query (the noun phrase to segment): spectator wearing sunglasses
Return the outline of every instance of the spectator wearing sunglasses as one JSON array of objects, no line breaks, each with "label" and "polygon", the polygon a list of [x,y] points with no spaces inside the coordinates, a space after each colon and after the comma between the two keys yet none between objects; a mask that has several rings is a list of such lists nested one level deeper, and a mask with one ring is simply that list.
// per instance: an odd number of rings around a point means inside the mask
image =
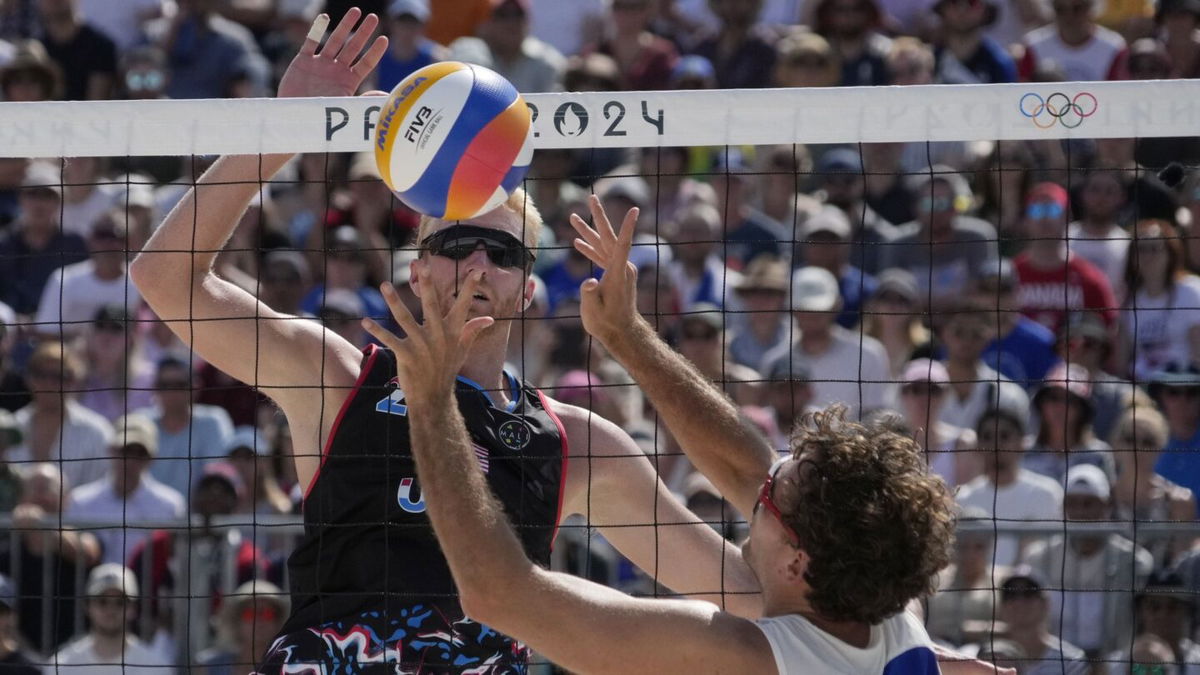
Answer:
[{"label": "spectator wearing sunglasses", "polygon": [[998,255],[996,230],[991,224],[965,214],[971,209],[973,200],[966,180],[947,166],[935,166],[911,181],[910,187],[916,214],[914,220],[900,226],[896,239],[885,247],[883,267],[900,267],[913,273],[926,304],[932,307],[943,307],[954,298],[960,298],[984,271],[994,267]]},{"label": "spectator wearing sunglasses", "polygon": [[266,652],[288,613],[289,605],[287,595],[276,585],[266,581],[248,581],[239,586],[223,600],[217,619],[217,643],[213,648],[200,652],[196,660],[201,675],[233,675],[246,672],[254,668],[260,655]]},{"label": "spectator wearing sunglasses", "polygon": [[[1162,449],[1167,443],[1168,433],[1166,420],[1158,410],[1150,406],[1134,404],[1121,415],[1111,440],[1117,465],[1117,479],[1113,485],[1113,500],[1117,518],[1126,522],[1192,521],[1196,516],[1196,500],[1191,491],[1157,474],[1154,468]],[[1191,548],[1194,537],[1188,536],[1146,538],[1144,544],[1155,558],[1156,565],[1163,566],[1173,563],[1176,555]]]},{"label": "spectator wearing sunglasses", "polygon": [[[985,410],[974,426],[983,472],[960,489],[956,498],[962,507],[980,509],[990,517],[1007,521],[1036,521],[1061,519],[1062,489],[1058,482],[1021,466],[1026,449],[1029,420],[1028,406],[1010,406]],[[1030,541],[1013,534],[1003,534],[996,537],[994,560],[998,566],[1010,566],[1016,563]]]},{"label": "spectator wearing sunglasses", "polygon": [[7,451],[6,460],[14,466],[36,462],[52,462],[58,466],[67,484],[77,486],[93,481],[104,475],[108,462],[108,447],[113,427],[104,417],[79,404],[75,394],[85,373],[84,364],[78,355],[61,342],[47,341],[39,345],[30,358],[24,377],[32,397],[30,404],[17,411],[15,416],[22,433],[23,442]]},{"label": "spectator wearing sunglasses", "polygon": [[864,176],[862,158],[857,150],[848,148],[838,148],[826,151],[815,162],[815,180],[818,199],[829,205],[837,207],[851,219],[853,248],[851,260],[852,264],[873,275],[879,274],[884,268],[881,263],[888,246],[878,244],[888,244],[898,236],[897,228],[865,202],[866,184],[876,176]]},{"label": "spectator wearing sunglasses", "polygon": [[144,361],[137,346],[139,339],[138,324],[134,322],[123,304],[105,305],[97,311],[84,335],[83,355],[89,365],[88,371],[81,384],[80,403],[112,422],[127,412],[149,406],[152,402],[153,368]]},{"label": "spectator wearing sunglasses", "polygon": [[1120,296],[1124,288],[1124,275],[1126,260],[1130,246],[1130,235],[1124,228],[1130,185],[1123,171],[1094,170],[1087,173],[1078,194],[1079,218],[1068,226],[1067,234],[1069,253],[1074,254],[1090,262],[1104,272],[1115,295]]},{"label": "spectator wearing sunglasses", "polygon": [[1132,362],[1132,373],[1136,379],[1145,380],[1168,363],[1200,362],[1200,278],[1188,272],[1185,266],[1183,248],[1174,228],[1164,220],[1143,220],[1134,228],[1134,239],[1125,266],[1126,291],[1121,314],[1121,353],[1124,362]]},{"label": "spectator wearing sunglasses", "polygon": [[1193,365],[1173,363],[1152,375],[1150,379],[1149,393],[1163,412],[1169,433],[1169,437],[1155,466],[1156,473],[1196,493],[1200,488],[1200,456],[1196,451],[1200,446],[1200,369]]},{"label": "spectator wearing sunglasses", "polygon": [[154,404],[142,411],[157,427],[158,460],[153,463],[150,473],[158,480],[187,496],[201,462],[222,456],[233,433],[233,424],[225,408],[196,402],[198,385],[188,361],[168,355],[157,364],[153,389]]},{"label": "spectator wearing sunglasses", "polygon": [[1019,645],[1027,657],[1021,663],[1021,675],[1085,675],[1091,671],[1083,650],[1048,632],[1049,601],[1043,576],[1037,571],[1027,566],[1021,566],[1014,569],[1002,582],[999,617],[1007,627],[1007,637]]},{"label": "spectator wearing sunglasses", "polygon": [[39,302],[35,330],[41,335],[73,337],[82,334],[101,308],[111,304],[123,305],[130,313],[140,304],[140,295],[126,274],[127,260],[127,231],[123,216],[109,213],[94,223],[87,240],[89,259],[54,270],[48,279]]},{"label": "spectator wearing sunglasses", "polygon": [[1111,326],[1115,323],[1117,306],[1111,286],[1103,272],[1079,256],[1070,256],[1065,237],[1068,220],[1068,195],[1066,189],[1054,183],[1044,182],[1032,186],[1026,198],[1024,229],[1031,240],[1025,250],[1014,259],[1018,282],[1017,297],[1022,313],[1049,328],[1057,335],[1061,334],[1069,312],[1082,310],[1095,311]]},{"label": "spectator wearing sunglasses", "polygon": [[987,365],[1028,390],[1038,385],[1046,374],[1060,359],[1055,352],[1055,336],[1049,329],[1020,313],[1016,297],[1017,280],[1011,260],[1002,258],[983,272],[973,288],[972,296],[980,305],[995,308],[996,336],[985,348],[981,358]]},{"label": "spectator wearing sunglasses", "polygon": [[369,251],[360,231],[352,225],[343,225],[336,228],[327,236],[326,245],[327,252],[320,272],[324,278],[323,283],[316,284],[300,304],[305,312],[317,317],[328,304],[327,296],[337,289],[350,291],[360,299],[361,313],[356,318],[367,316],[381,320],[388,315],[387,308],[378,290],[367,284],[368,274],[368,256],[377,252]]}]

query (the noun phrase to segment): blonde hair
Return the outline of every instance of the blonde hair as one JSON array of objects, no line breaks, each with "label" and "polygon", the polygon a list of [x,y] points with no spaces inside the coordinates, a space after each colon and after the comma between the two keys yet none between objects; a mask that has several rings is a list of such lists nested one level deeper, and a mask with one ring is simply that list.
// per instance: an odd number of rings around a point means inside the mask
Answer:
[{"label": "blonde hair", "polygon": [[935,57],[932,49],[919,39],[908,36],[903,36],[893,39],[891,48],[886,58],[887,63],[889,68],[894,68],[896,64],[905,57],[909,57],[923,68],[932,73],[935,67]]},{"label": "blonde hair", "polygon": [[1129,451],[1135,449],[1128,446],[1123,437],[1136,432],[1136,427],[1143,426],[1160,439],[1160,445],[1165,445],[1169,438],[1169,431],[1167,421],[1160,411],[1153,406],[1134,405],[1125,409],[1122,413],[1110,436],[1110,445],[1117,451]]},{"label": "blonde hair", "polygon": [[[516,188],[504,203],[496,209],[506,209],[513,214],[522,218],[523,222],[522,232],[524,245],[531,250],[536,248],[540,238],[543,222],[541,215],[533,201],[532,197],[527,194],[523,188]],[[437,226],[445,221],[439,218],[421,215],[417,237],[418,244],[424,241],[434,230]]]},{"label": "blonde hair", "polygon": [[47,341],[38,346],[29,359],[28,366],[32,369],[40,369],[47,372],[62,373],[65,380],[78,382],[85,375],[85,369],[83,363],[77,354],[60,341]]}]

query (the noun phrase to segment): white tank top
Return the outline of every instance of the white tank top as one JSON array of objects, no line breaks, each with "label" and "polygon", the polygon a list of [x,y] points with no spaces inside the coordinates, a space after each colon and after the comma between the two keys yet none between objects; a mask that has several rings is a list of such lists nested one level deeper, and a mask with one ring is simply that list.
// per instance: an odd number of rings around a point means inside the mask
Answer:
[{"label": "white tank top", "polygon": [[780,675],[795,675],[819,672],[847,675],[937,675],[939,671],[931,640],[920,622],[910,612],[904,611],[872,627],[868,646],[861,649],[849,645],[818,628],[802,616],[796,614],[760,619],[756,623],[768,639]]}]

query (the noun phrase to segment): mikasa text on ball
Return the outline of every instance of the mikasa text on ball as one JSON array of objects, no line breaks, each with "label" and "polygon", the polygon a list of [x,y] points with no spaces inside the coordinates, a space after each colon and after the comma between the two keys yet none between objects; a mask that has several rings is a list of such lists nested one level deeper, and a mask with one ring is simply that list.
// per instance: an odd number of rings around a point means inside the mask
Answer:
[{"label": "mikasa text on ball", "polygon": [[520,183],[529,167],[532,154],[531,115],[523,99],[508,80],[484,67],[456,62],[441,62],[419,69],[396,86],[380,111],[375,131],[375,158],[382,178],[401,200],[420,213],[448,220],[468,219],[499,206]]}]

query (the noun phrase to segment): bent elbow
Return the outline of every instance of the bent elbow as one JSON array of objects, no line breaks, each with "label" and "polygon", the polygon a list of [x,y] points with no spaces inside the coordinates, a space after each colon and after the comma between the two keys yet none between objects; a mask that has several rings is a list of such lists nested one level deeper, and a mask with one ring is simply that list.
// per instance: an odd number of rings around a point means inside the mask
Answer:
[{"label": "bent elbow", "polygon": [[459,588],[459,601],[464,614],[474,621],[499,630],[495,625],[504,623],[503,610],[503,602],[498,602],[494,594],[483,588],[474,586]]}]

